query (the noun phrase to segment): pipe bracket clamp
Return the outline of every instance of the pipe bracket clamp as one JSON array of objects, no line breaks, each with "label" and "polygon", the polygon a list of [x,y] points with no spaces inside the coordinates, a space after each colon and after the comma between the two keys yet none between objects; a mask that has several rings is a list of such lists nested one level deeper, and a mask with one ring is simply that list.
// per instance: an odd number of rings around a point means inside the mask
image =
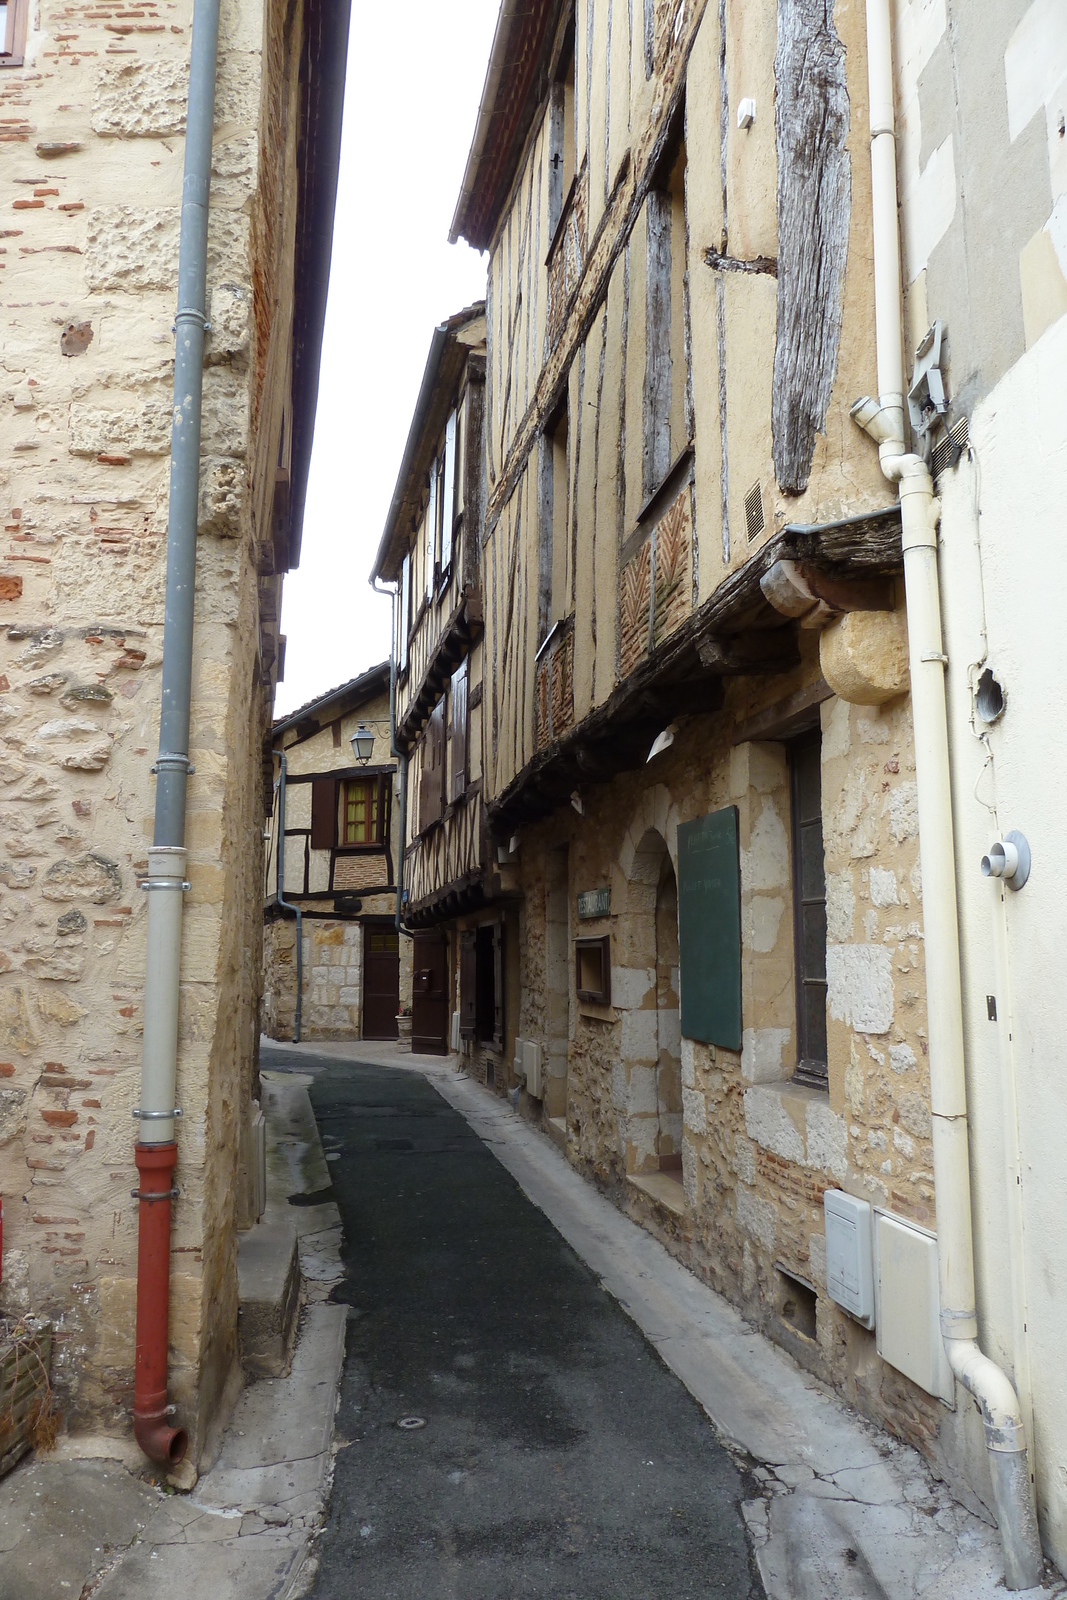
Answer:
[{"label": "pipe bracket clamp", "polygon": [[925,663],[937,663],[947,667],[949,659],[946,654],[938,652],[927,652],[922,654],[921,661]]},{"label": "pipe bracket clamp", "polygon": [[158,1110],[142,1110],[138,1107],[132,1109],[131,1115],[134,1120],[164,1120],[170,1118],[180,1118],[184,1115],[182,1109],[177,1107],[170,1111]]},{"label": "pipe bracket clamp", "polygon": [[211,324],[205,313],[196,308],[187,307],[178,309],[175,314],[175,320],[172,326],[172,332],[177,332],[178,324],[183,321],[193,321],[199,323],[205,333],[211,331]]},{"label": "pipe bracket clamp", "polygon": [[192,887],[190,880],[179,880],[175,878],[156,878],[138,880],[138,887],[144,891],[180,889],[184,891],[190,891]]},{"label": "pipe bracket clamp", "polygon": [[140,1201],[151,1202],[174,1199],[180,1197],[180,1190],[177,1186],[168,1190],[153,1192],[146,1192],[139,1189],[130,1190],[131,1197]]},{"label": "pipe bracket clamp", "polygon": [[158,774],[161,770],[174,771],[184,771],[187,775],[195,775],[196,769],[185,754],[165,752],[160,752],[149,771],[154,774]]}]

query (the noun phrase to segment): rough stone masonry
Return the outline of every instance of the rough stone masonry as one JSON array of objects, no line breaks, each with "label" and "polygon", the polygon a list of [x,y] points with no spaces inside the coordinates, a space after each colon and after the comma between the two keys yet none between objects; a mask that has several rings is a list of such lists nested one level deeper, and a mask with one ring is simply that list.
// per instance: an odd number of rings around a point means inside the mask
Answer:
[{"label": "rough stone masonry", "polygon": [[[54,1380],[64,1426],[125,1430],[131,1401],[136,1259],[132,1113],[139,1085],[146,908],[140,881],[151,836],[163,618],[173,340],[190,0],[42,0],[31,16],[25,66],[0,69],[0,142],[5,143],[0,208],[0,741],[0,1181],[6,1228],[0,1301],[56,1317]],[[174,1219],[171,1331],[172,1395],[197,1455],[235,1367],[236,1235],[244,1193],[240,1151],[249,1108],[260,963],[260,753],[273,685],[265,683],[255,533],[258,501],[253,461],[273,434],[272,488],[282,407],[263,381],[271,361],[278,255],[295,182],[295,141],[282,116],[293,70],[277,7],[254,0],[224,0],[209,244],[210,321],[204,407],[189,814],[178,1077],[178,1185]],[[261,123],[272,127],[269,161],[259,162]]]}]

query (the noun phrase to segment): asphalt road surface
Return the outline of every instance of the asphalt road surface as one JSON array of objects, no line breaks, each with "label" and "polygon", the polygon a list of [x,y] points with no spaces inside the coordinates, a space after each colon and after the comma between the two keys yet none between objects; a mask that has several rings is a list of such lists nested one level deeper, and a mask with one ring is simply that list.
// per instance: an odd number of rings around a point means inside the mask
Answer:
[{"label": "asphalt road surface", "polygon": [[313,1600],[711,1600],[756,1600],[763,1592],[751,1562],[739,1505],[745,1493],[741,1476],[697,1405],[595,1278],[457,1113],[415,1072],[303,1057],[292,1065],[317,1072],[311,1094],[343,1222],[346,1278],[333,1294],[351,1307],[338,1422],[339,1454]]}]

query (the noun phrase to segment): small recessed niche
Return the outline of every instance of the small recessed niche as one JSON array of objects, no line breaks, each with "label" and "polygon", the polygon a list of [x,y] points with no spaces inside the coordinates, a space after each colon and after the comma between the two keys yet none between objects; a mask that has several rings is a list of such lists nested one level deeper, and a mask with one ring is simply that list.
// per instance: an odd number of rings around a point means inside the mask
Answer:
[{"label": "small recessed niche", "polygon": [[791,1330],[812,1341],[816,1340],[817,1326],[817,1295],[814,1286],[779,1266],[776,1271],[778,1281],[779,1317]]},{"label": "small recessed niche", "polygon": [[1005,697],[1004,690],[991,669],[987,667],[979,677],[975,694],[975,710],[980,721],[987,724],[992,724],[1000,718],[1005,708]]}]

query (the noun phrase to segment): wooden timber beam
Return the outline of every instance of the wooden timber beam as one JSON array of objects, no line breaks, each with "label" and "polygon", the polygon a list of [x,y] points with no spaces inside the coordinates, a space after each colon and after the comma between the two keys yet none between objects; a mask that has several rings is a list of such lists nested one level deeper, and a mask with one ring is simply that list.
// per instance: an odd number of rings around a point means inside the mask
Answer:
[{"label": "wooden timber beam", "polygon": [[844,597],[851,585],[853,598],[884,598],[885,586],[870,581],[895,578],[903,568],[899,508],[894,506],[822,525],[787,525],[725,579],[716,591],[626,677],[607,698],[576,725],[526,763],[499,796],[487,801],[487,820],[493,836],[506,836],[519,824],[551,813],[584,783],[600,782],[641,765],[656,734],[676,716],[716,711],[724,700],[723,678],[743,673],[774,677],[794,667],[799,659],[795,625],[784,621],[761,590],[761,579],[779,560],[799,561]]}]

